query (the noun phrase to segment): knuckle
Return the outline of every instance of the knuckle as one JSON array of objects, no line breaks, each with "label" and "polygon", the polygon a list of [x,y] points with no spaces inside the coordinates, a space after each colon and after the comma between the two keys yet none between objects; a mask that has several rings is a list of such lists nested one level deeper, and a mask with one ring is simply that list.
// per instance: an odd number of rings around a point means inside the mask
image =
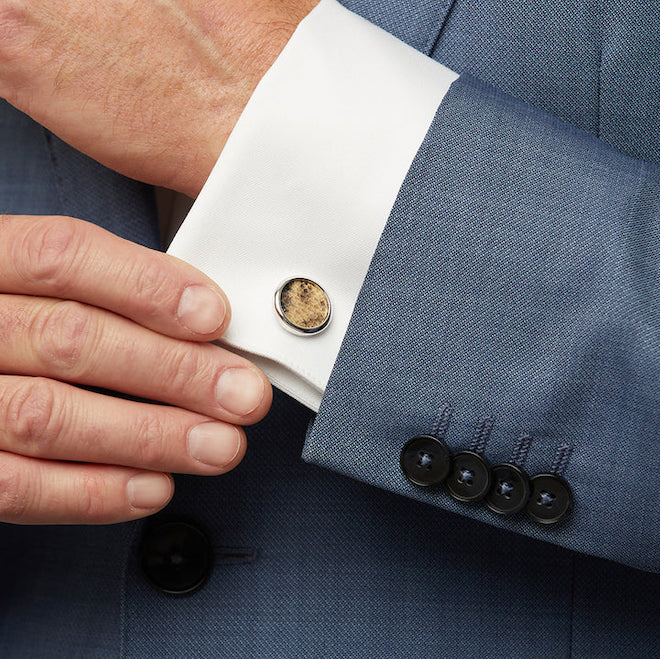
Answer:
[{"label": "knuckle", "polygon": [[108,490],[106,482],[101,476],[90,473],[86,473],[81,477],[81,481],[77,483],[75,495],[77,514],[87,521],[96,521],[104,519],[108,508]]},{"label": "knuckle", "polygon": [[167,432],[162,422],[158,417],[151,413],[147,412],[139,417],[136,422],[134,431],[136,440],[135,444],[137,453],[135,457],[137,461],[135,464],[144,467],[157,468],[163,461],[166,444]]},{"label": "knuckle", "polygon": [[38,457],[48,455],[50,448],[60,435],[62,430],[62,419],[57,408],[53,383],[44,378],[29,378],[18,386],[2,407],[4,429],[10,436],[17,450],[21,453]]},{"label": "knuckle", "polygon": [[47,303],[34,317],[31,329],[31,343],[39,361],[50,372],[63,372],[72,377],[84,375],[85,363],[85,352],[93,332],[91,316],[86,307],[79,303],[71,301],[59,301],[52,303]]},{"label": "knuckle", "polygon": [[176,285],[168,275],[167,270],[160,261],[149,257],[147,260],[136,265],[132,280],[131,296],[137,299],[147,313],[156,314],[162,309],[164,299],[168,300],[176,289]]},{"label": "knuckle", "polygon": [[21,232],[20,237],[16,242],[15,251],[12,256],[21,277],[30,283],[44,285],[56,292],[68,291],[75,276],[75,267],[82,257],[82,239],[81,224],[72,218],[62,217],[53,217],[35,220]]},{"label": "knuckle", "polygon": [[26,518],[28,512],[32,507],[32,503],[38,496],[39,484],[35,483],[30,484],[29,474],[23,472],[15,461],[4,460],[0,472],[0,520],[19,523]]},{"label": "knuckle", "polygon": [[190,393],[194,386],[194,383],[204,379],[208,373],[208,367],[204,364],[198,351],[195,346],[181,346],[177,345],[164,360],[165,365],[165,374],[172,393],[176,398],[185,400],[190,397]]}]

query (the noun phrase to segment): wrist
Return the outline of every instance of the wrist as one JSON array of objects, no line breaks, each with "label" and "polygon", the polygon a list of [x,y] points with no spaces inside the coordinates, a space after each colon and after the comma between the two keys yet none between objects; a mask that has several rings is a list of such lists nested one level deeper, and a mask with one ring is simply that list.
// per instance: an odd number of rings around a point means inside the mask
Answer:
[{"label": "wrist", "polygon": [[271,0],[247,7],[241,2],[226,3],[222,11],[216,7],[210,7],[202,19],[203,23],[214,26],[211,32],[219,62],[216,83],[201,91],[199,105],[202,109],[193,121],[183,116],[182,121],[190,121],[194,132],[192,144],[197,145],[197,149],[190,149],[190,144],[183,145],[187,152],[184,159],[188,166],[178,168],[171,187],[192,197],[198,195],[220,155],[232,131],[260,81],[281,53],[303,18],[318,4],[319,0],[297,0],[293,2],[276,2]]}]

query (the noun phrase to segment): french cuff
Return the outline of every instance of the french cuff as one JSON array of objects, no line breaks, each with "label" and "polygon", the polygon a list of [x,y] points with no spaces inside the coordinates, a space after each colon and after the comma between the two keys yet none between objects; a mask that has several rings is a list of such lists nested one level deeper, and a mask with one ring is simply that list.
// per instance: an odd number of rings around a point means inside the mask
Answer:
[{"label": "french cuff", "polygon": [[[258,85],[234,129],[214,169],[168,251],[199,268],[221,285],[232,303],[232,323],[222,343],[247,356],[267,373],[273,384],[313,410],[317,410],[375,248],[407,172],[442,99],[457,75],[331,0],[324,0],[303,20],[277,60]],[[328,295],[332,310],[331,321],[322,333],[298,334],[288,331],[275,309],[274,296],[281,282],[300,277],[318,283]]]}]

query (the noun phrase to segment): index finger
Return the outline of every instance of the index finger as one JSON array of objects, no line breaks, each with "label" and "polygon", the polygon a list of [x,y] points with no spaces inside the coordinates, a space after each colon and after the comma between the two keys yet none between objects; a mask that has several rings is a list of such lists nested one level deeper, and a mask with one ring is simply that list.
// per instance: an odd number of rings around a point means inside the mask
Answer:
[{"label": "index finger", "polygon": [[229,302],[220,287],[194,267],[176,258],[127,241],[89,222],[63,216],[20,216],[0,215],[0,292],[51,297],[78,301],[118,313],[160,333],[187,340],[208,341],[219,338],[228,326],[230,318]]}]

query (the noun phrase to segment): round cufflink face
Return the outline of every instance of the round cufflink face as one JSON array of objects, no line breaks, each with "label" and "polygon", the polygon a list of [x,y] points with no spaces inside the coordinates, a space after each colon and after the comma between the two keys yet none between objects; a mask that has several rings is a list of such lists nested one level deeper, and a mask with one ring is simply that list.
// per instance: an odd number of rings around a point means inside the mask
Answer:
[{"label": "round cufflink face", "polygon": [[286,329],[300,335],[316,334],[324,330],[330,322],[332,310],[329,297],[323,288],[315,282],[306,278],[297,277],[289,279],[281,284],[276,291],[274,300],[276,313]]},{"label": "round cufflink face", "polygon": [[569,515],[572,509],[573,501],[571,489],[565,479],[553,474],[540,474],[530,478],[531,495],[525,511],[532,519],[541,524],[553,524],[561,521]]},{"label": "round cufflink face", "polygon": [[402,449],[400,457],[400,465],[403,473],[408,480],[418,486],[430,486],[439,484],[446,478],[451,466],[451,454],[443,441],[430,435],[420,435],[408,441]]},{"label": "round cufflink face", "polygon": [[528,501],[530,494],[530,487],[529,480],[525,472],[519,467],[510,463],[502,463],[492,467],[492,485],[484,501],[489,509],[498,514],[507,516],[515,514],[524,508]]},{"label": "round cufflink face", "polygon": [[462,502],[475,502],[481,500],[489,491],[491,483],[491,473],[487,461],[478,453],[466,450],[455,453],[452,458],[452,468],[445,485],[451,496],[455,499]]}]

